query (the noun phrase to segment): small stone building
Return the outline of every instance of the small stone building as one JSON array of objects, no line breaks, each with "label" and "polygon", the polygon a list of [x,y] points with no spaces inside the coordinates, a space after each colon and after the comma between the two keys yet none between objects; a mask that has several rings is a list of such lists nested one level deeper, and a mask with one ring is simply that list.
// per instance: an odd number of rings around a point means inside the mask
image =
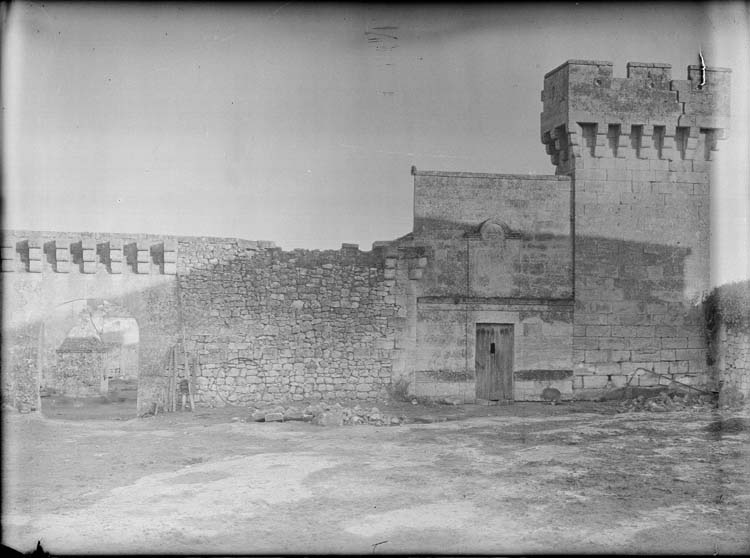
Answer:
[{"label": "small stone building", "polygon": [[108,389],[107,380],[107,366],[111,349],[97,337],[67,337],[56,351],[57,356],[51,385],[46,387],[52,388],[58,394],[70,397],[93,397],[107,394]]}]

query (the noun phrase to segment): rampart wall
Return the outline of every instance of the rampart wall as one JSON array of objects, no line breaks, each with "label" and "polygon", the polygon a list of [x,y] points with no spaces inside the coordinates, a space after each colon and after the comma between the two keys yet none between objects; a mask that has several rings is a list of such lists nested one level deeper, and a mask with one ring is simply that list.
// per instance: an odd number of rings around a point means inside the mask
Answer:
[{"label": "rampart wall", "polygon": [[44,352],[45,323],[58,308],[76,300],[105,300],[123,307],[137,320],[140,332],[139,413],[164,403],[170,374],[167,366],[174,346],[179,377],[185,374],[184,355],[194,362],[196,397],[200,403],[215,404],[342,397],[368,399],[383,396],[394,378],[404,373],[406,356],[396,341],[404,336],[408,299],[405,286],[418,278],[424,260],[419,249],[360,251],[356,245],[343,245],[339,251],[281,251],[271,243],[219,238],[129,236],[11,231],[3,239],[3,383],[3,396],[8,403],[29,408],[37,406],[43,366],[54,357],[55,346]]},{"label": "rampart wall", "polygon": [[393,363],[400,361],[396,341],[404,324],[406,302],[395,281],[400,263],[377,252],[361,252],[356,245],[344,245],[340,251],[284,251],[274,248],[261,248],[253,243],[227,240],[217,244],[192,240],[180,241],[178,264],[179,288],[190,353],[197,355],[200,366],[197,391],[199,400],[215,404],[259,401],[346,398],[371,399],[385,395],[394,374]]}]

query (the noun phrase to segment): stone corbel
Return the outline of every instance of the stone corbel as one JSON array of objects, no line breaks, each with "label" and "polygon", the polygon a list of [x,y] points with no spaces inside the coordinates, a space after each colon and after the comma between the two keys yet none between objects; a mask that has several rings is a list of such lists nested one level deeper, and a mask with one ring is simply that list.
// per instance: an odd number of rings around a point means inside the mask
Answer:
[{"label": "stone corbel", "polygon": [[632,147],[630,139],[632,130],[632,126],[629,124],[621,124],[620,127],[619,137],[617,139],[617,158],[622,159],[634,157],[635,153]]},{"label": "stone corbel", "polygon": [[35,240],[30,240],[28,247],[28,271],[34,273],[41,273],[43,268],[43,249],[39,242]]},{"label": "stone corbel", "polygon": [[661,158],[668,160],[677,160],[678,156],[675,144],[676,126],[674,125],[666,124],[664,132],[664,136],[662,140]]},{"label": "stone corbel", "polygon": [[163,262],[164,260],[164,275],[176,275],[177,251],[177,241],[173,240],[166,240],[164,243]]},{"label": "stone corbel", "polygon": [[56,261],[55,270],[58,273],[70,273],[71,264],[70,245],[63,239],[55,240],[55,257]]},{"label": "stone corbel", "polygon": [[15,242],[9,239],[3,241],[3,245],[0,249],[0,254],[2,266],[2,272],[16,272],[20,265],[20,258],[15,246]]},{"label": "stone corbel", "polygon": [[84,274],[92,274],[96,272],[97,263],[96,242],[90,239],[82,240],[82,269]]},{"label": "stone corbel", "polygon": [[698,145],[699,141],[699,128],[692,126],[689,129],[684,157],[684,159],[689,160],[694,160],[696,153],[696,149]]},{"label": "stone corbel", "polygon": [[642,134],[640,140],[639,159],[647,159],[656,158],[656,151],[654,148],[653,125],[642,125]]},{"label": "stone corbel", "polygon": [[137,255],[135,272],[139,274],[149,274],[151,270],[151,255],[150,246],[146,244],[140,244],[136,246]]}]

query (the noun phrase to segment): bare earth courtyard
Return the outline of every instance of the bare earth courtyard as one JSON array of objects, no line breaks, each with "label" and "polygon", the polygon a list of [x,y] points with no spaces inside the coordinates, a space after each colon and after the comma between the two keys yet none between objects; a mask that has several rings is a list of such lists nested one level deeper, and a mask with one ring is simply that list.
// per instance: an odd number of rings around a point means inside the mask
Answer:
[{"label": "bare earth courtyard", "polygon": [[4,413],[4,451],[3,544],[26,553],[40,541],[50,553],[450,553],[587,552],[653,553],[747,553],[750,549],[749,421],[747,413],[690,409],[663,413],[616,413],[613,405],[574,403],[564,405],[518,404],[505,407],[414,406],[400,411],[439,420],[388,427],[361,426],[321,427],[303,422],[249,423],[239,409],[207,410],[128,420],[68,420]]}]

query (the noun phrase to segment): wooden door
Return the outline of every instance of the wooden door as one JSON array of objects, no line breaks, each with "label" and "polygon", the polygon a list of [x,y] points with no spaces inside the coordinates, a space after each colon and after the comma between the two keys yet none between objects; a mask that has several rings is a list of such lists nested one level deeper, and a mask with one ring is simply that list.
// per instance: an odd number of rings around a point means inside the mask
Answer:
[{"label": "wooden door", "polygon": [[513,349],[514,333],[512,324],[476,324],[476,394],[477,398],[495,401],[511,401],[513,397],[512,375],[513,371]]}]

